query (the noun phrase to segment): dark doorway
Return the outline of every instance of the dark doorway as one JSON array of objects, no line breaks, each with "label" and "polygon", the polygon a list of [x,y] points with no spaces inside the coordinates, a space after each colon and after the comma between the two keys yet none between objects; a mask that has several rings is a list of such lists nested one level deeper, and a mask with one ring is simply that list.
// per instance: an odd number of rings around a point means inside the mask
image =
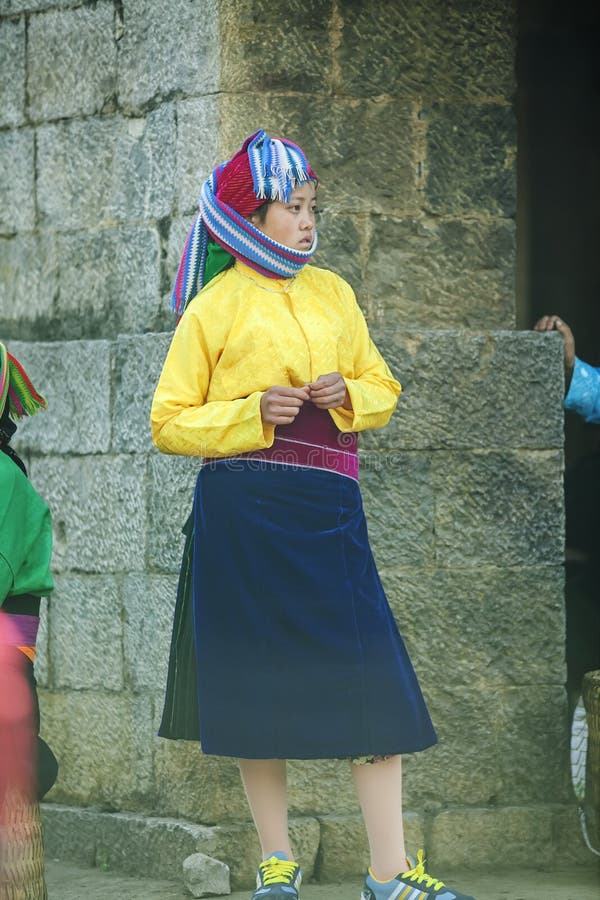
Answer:
[{"label": "dark doorway", "polygon": [[[571,326],[575,335],[577,356],[597,366],[600,361],[600,4],[567,3],[548,0],[518,0],[517,107],[519,131],[518,287],[517,318],[519,328],[529,328],[543,314],[557,313]],[[590,451],[599,438],[600,426],[586,426],[577,416],[567,414],[565,428],[567,466]]]}]

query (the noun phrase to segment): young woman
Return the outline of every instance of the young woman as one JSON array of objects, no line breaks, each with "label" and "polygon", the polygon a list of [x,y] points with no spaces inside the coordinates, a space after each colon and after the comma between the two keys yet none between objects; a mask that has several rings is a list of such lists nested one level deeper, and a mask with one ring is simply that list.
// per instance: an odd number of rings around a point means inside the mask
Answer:
[{"label": "young woman", "polygon": [[[387,425],[401,389],[373,343],[350,286],[337,275],[309,265],[317,245],[316,210],[317,179],[299,146],[256,131],[229,162],[217,167],[202,188],[199,214],[190,232],[174,288],[173,309],[182,313],[156,390],[151,415],[153,439],[161,451],[202,457],[188,539],[193,562],[181,568],[180,597],[192,585],[200,735],[204,753],[236,757],[262,847],[255,898],[297,898],[302,874],[287,838],[286,758],[349,758],[371,846],[371,865],[362,895],[365,900],[409,897],[465,898],[424,873],[423,862],[407,861],[402,824],[401,754],[427,748],[437,740],[421,692],[383,591],[370,550],[358,481],[357,432]],[[186,631],[182,609],[176,615],[174,642]]]}]

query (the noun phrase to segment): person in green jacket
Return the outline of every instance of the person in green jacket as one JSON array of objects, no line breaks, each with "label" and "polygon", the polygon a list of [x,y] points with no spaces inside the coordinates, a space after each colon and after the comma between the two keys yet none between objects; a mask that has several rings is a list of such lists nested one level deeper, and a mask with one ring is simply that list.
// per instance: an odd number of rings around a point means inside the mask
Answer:
[{"label": "person in green jacket", "polygon": [[21,365],[0,342],[0,897],[15,896],[14,890],[24,890],[32,900],[43,900],[46,896],[42,840],[37,801],[43,797],[56,780],[58,764],[52,751],[39,735],[39,709],[33,665],[36,648],[40,600],[54,589],[51,572],[52,535],[50,511],[28,479],[25,465],[11,445],[11,439],[16,429],[15,420],[35,413],[47,403],[35,390]]}]

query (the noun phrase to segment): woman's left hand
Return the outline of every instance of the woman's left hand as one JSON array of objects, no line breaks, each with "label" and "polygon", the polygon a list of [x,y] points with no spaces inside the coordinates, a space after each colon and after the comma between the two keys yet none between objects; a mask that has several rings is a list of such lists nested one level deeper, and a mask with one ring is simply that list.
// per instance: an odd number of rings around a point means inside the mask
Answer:
[{"label": "woman's left hand", "polygon": [[338,372],[328,374],[320,375],[315,382],[310,383],[306,385],[310,392],[310,399],[319,409],[329,409],[341,407],[348,410],[352,409],[350,397],[343,376]]}]

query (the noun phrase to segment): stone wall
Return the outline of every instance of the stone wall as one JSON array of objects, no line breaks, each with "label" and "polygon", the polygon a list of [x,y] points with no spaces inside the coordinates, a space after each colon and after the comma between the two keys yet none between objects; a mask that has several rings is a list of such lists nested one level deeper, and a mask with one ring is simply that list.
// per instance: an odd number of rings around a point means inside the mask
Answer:
[{"label": "stone wall", "polygon": [[[515,128],[513,108],[514,12],[510,1],[404,2],[153,0],[0,0],[0,151],[7,164],[0,172],[0,331],[49,400],[49,411],[20,428],[19,447],[29,460],[31,477],[54,511],[56,588],[43,621],[38,664],[45,735],[61,759],[61,775],[45,812],[49,853],[148,872],[149,845],[156,874],[174,873],[182,857],[197,848],[233,862],[233,885],[249,883],[257,850],[234,763],[200,755],[196,746],[157,739],[183,524],[190,506],[197,461],[159,456],[150,445],[147,411],[172,329],[167,297],[202,177],[258,126],[302,142],[322,181],[319,262],[351,280],[381,348],[406,389],[390,427],[363,440],[363,490],[376,559],[440,733],[440,746],[406,762],[406,800],[411,843],[425,844],[432,864],[551,863],[583,857],[569,792],[564,677],[561,361],[560,341],[514,332]],[[324,879],[362,870],[367,846],[344,763],[291,763],[290,794],[295,836],[309,870]]]}]

